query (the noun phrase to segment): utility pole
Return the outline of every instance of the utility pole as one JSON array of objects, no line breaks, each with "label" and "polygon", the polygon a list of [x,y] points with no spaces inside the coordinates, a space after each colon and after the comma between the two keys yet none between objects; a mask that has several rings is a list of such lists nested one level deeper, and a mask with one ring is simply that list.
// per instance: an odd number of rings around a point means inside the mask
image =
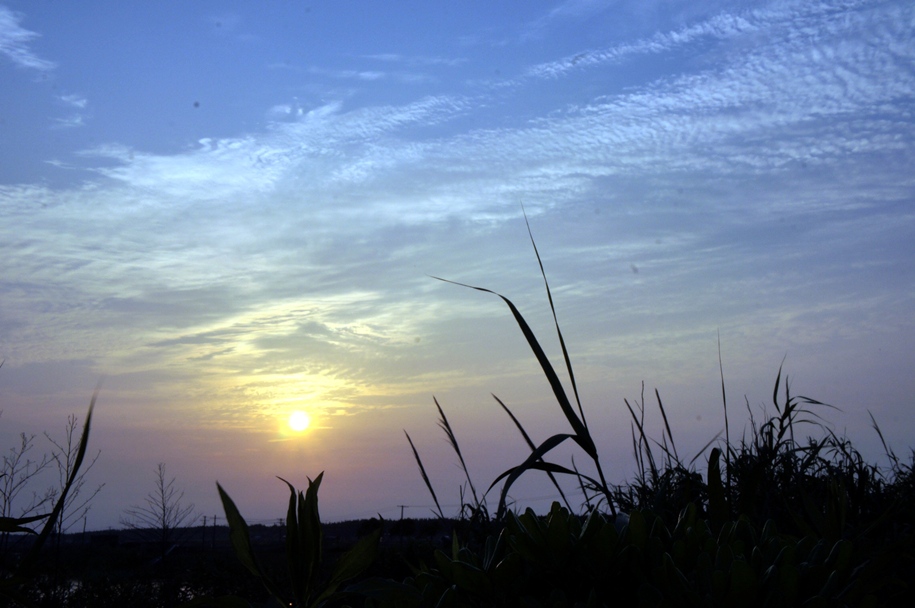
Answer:
[{"label": "utility pole", "polygon": [[215,551],[216,539],[217,516],[217,515],[214,514],[213,519],[212,546],[212,547]]},{"label": "utility pole", "polygon": [[409,505],[396,505],[399,506],[401,511],[400,514],[400,520],[402,521],[404,517],[404,509]]}]

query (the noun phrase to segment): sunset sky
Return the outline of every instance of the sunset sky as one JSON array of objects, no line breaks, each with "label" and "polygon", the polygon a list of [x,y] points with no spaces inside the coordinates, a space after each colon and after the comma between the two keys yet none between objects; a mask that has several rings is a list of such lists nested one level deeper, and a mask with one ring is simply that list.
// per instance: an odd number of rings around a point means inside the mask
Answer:
[{"label": "sunset sky", "polygon": [[[524,458],[529,449],[490,393],[509,405],[536,441],[569,429],[507,307],[497,297],[437,281],[432,275],[490,288],[515,301],[559,367],[561,356],[544,287],[522,214],[526,210],[551,288],[586,412],[612,482],[634,474],[626,398],[638,400],[644,380],[649,427],[661,437],[653,390],[659,389],[681,454],[690,458],[723,429],[718,334],[733,437],[766,411],[781,361],[793,391],[839,407],[817,411],[873,461],[883,454],[867,412],[902,456],[915,442],[915,4],[900,0],[408,2],[79,2],[24,1],[0,3],[0,361],[0,451],[14,445],[20,432],[36,434],[34,457],[49,449],[42,432],[60,437],[69,414],[84,415],[95,385],[102,380],[90,448],[102,452],[89,481],[106,484],[90,512],[88,528],[117,527],[126,507],[143,501],[161,461],[202,515],[222,515],[214,483],[219,480],[251,521],[271,522],[284,515],[287,491],[277,474],[300,486],[325,470],[320,496],[325,520],[431,515],[429,499],[403,431],[412,435],[447,513],[457,515],[462,475],[437,423],[434,395],[448,414],[478,487]],[[511,492],[518,505],[541,508],[554,498],[544,480],[533,474]],[[309,429],[294,432],[286,422],[295,410],[311,416]],[[572,449],[555,457],[568,465]]]}]

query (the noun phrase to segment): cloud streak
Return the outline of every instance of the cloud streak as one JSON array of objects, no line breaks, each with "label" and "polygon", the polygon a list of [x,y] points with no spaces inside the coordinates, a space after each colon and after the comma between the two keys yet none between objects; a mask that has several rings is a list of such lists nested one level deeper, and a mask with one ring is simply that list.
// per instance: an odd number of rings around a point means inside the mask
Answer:
[{"label": "cloud streak", "polygon": [[43,72],[51,71],[56,67],[55,63],[41,58],[30,49],[30,42],[39,37],[37,33],[26,29],[21,26],[22,17],[5,6],[0,5],[0,53],[18,67]]}]

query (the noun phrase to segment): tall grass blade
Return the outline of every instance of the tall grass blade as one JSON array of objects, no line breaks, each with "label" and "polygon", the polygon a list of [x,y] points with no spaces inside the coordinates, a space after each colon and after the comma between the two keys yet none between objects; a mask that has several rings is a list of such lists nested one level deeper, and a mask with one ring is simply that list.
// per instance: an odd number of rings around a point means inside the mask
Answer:
[{"label": "tall grass blade", "polygon": [[420,457],[408,433],[404,430],[406,436],[420,470],[421,475],[424,482],[432,497],[440,518],[445,519],[442,509],[438,500]]},{"label": "tall grass blade", "polygon": [[674,457],[674,458],[679,466],[680,461],[675,444],[668,421],[664,407],[657,389],[655,389],[655,392],[659,407],[663,420],[668,439],[669,438]]},{"label": "tall grass blade", "polygon": [[[723,407],[725,426],[725,441],[727,453],[725,455],[725,459],[726,463],[731,459],[731,445],[729,435],[729,426],[725,384],[723,372],[723,365],[721,353],[720,330],[717,333],[717,343],[719,363]],[[732,486],[731,481],[731,467],[726,465],[726,489],[730,492]]]},{"label": "tall grass blade", "polygon": [[439,423],[439,427],[445,432],[450,444],[457,455],[462,468],[464,472],[474,500],[474,508],[479,510],[481,503],[479,499],[455,435],[449,422],[442,408],[437,400],[437,398],[433,397],[434,402],[438,410],[440,416]]},{"label": "tall grass blade", "polygon": [[782,371],[784,362],[787,356],[787,354],[783,359],[779,367],[775,384],[773,392],[773,403],[777,411],[781,416],[782,410],[778,402],[778,392],[780,384]]},{"label": "tall grass blade", "polygon": [[570,359],[559,324],[551,292],[540,255],[534,239],[528,219],[522,203],[522,210],[529,235],[541,273],[543,279],[548,300],[561,349],[569,376],[581,420],[586,428],[587,424],[581,403],[573,370]]},{"label": "tall grass blade", "polygon": [[888,445],[881,430],[872,413],[868,410],[868,414],[872,422],[872,426],[878,435],[886,455],[897,469],[899,464],[899,459],[893,450]]},{"label": "tall grass blade", "polygon": [[[652,480],[656,481],[658,477],[658,468],[652,451],[648,443],[648,437],[644,427],[644,405],[641,407],[642,419],[637,416],[633,408],[629,403],[627,399],[624,399],[624,403],[629,411],[639,432],[639,438],[638,442],[640,454],[644,454],[647,458],[650,469]],[[644,470],[644,463],[642,466]]]},{"label": "tall grass blade", "polygon": [[[580,489],[581,489],[585,502],[585,507],[588,512],[592,512],[593,508],[591,501],[591,497],[588,492],[588,489],[585,484],[585,479],[578,469],[575,463],[574,456],[572,456],[571,459],[572,469],[576,477]],[[567,508],[572,512],[571,506],[567,504]]]}]

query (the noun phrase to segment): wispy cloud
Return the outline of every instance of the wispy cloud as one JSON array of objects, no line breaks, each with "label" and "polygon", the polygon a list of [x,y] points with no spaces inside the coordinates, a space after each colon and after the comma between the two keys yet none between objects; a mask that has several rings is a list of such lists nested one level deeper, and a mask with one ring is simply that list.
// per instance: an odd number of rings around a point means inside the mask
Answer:
[{"label": "wispy cloud", "polygon": [[339,79],[354,79],[368,81],[378,80],[385,77],[385,72],[374,70],[364,70],[342,69],[333,70],[313,66],[308,68],[308,72],[314,74],[328,76]]},{"label": "wispy cloud", "polygon": [[468,59],[462,58],[454,58],[430,56],[424,56],[404,55],[392,53],[380,54],[363,55],[364,58],[382,62],[404,64],[414,66],[440,66],[455,67],[466,63]]},{"label": "wispy cloud", "polygon": [[[58,129],[63,129],[76,128],[85,126],[85,114],[82,112],[77,112],[65,117],[53,118],[51,128]],[[64,94],[57,97],[60,103],[68,107],[80,110],[85,110],[88,105],[88,100],[85,96],[77,94]]]},{"label": "wispy cloud", "polygon": [[74,114],[64,118],[54,118],[52,124],[52,128],[75,128],[85,126],[84,116],[80,114]]},{"label": "wispy cloud", "polygon": [[85,96],[77,94],[67,94],[59,96],[59,100],[63,103],[69,106],[81,109],[85,109],[88,104],[88,100]]},{"label": "wispy cloud", "polygon": [[20,25],[22,17],[4,6],[0,5],[0,53],[18,67],[45,72],[55,68],[57,64],[41,58],[30,49],[30,42],[39,36],[38,33],[25,29]]},{"label": "wispy cloud", "polygon": [[614,0],[565,0],[557,6],[551,9],[548,13],[526,25],[523,29],[521,35],[521,40],[535,39],[546,35],[547,30],[557,22],[570,21],[578,21],[590,17],[597,13],[608,9],[614,4]]},{"label": "wispy cloud", "polygon": [[[724,11],[711,17],[675,30],[658,32],[649,37],[600,49],[585,50],[559,60],[538,64],[529,68],[525,76],[537,78],[554,78],[573,70],[579,70],[602,64],[618,64],[638,56],[667,53],[701,41],[723,41],[749,37],[757,41],[763,39],[760,34],[776,34],[776,40],[797,39],[800,32],[808,34],[835,28],[843,29],[848,33],[859,31],[848,27],[847,18],[861,25],[868,20],[872,9],[865,0],[850,0],[837,3],[781,3],[769,8],[750,10]],[[600,2],[574,2],[570,4],[596,7]],[[908,12],[902,7],[888,7],[889,12]]]}]

